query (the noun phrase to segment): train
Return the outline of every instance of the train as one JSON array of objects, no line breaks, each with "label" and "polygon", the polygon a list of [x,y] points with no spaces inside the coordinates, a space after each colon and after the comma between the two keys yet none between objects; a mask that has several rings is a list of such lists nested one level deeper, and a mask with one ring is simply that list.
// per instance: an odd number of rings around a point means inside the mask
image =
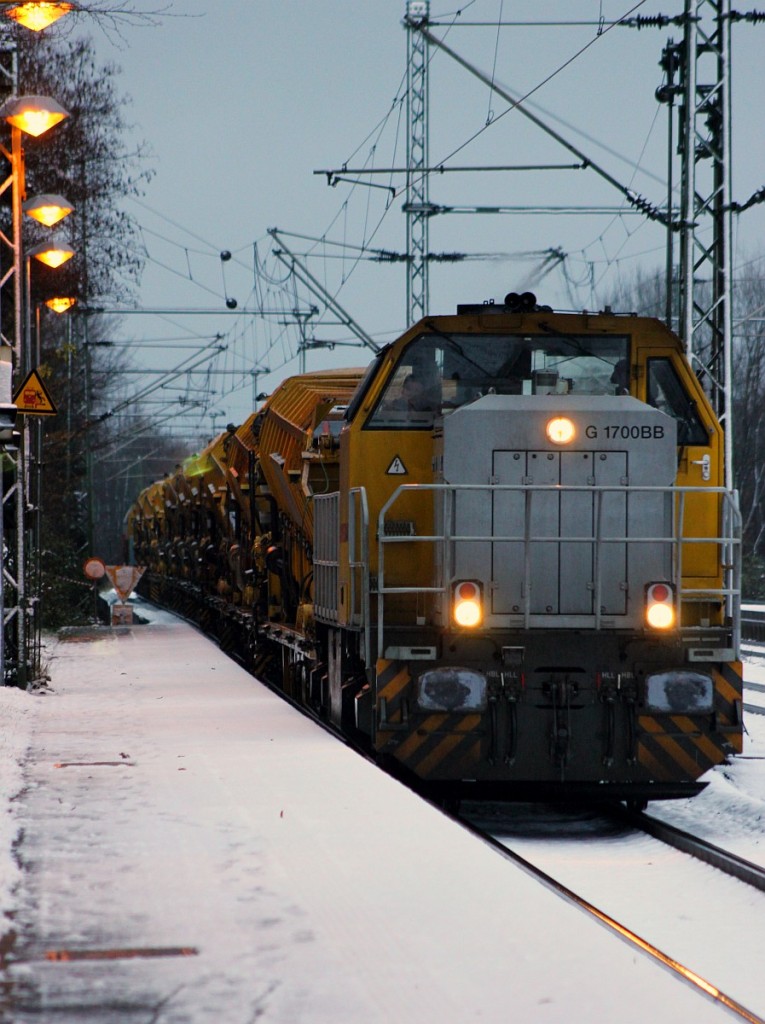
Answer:
[{"label": "train", "polygon": [[455,313],[427,316],[377,353],[367,368],[316,371],[289,377],[239,426],[232,424],[203,449],[140,494],[126,516],[131,560],[144,566],[144,595],[194,620],[251,670],[435,799],[614,800],[640,810],[651,800],[690,797],[704,788],[703,774],[742,750],[741,523],[736,491],[725,486],[723,430],[678,337],[659,320],[630,313],[553,311],[529,293],[510,293],[502,300],[459,305]]}]

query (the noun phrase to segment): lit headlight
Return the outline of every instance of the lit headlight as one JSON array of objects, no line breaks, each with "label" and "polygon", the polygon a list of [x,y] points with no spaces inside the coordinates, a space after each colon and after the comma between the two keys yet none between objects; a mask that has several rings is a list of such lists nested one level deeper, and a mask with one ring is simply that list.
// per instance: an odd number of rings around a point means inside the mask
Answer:
[{"label": "lit headlight", "polygon": [[576,430],[573,422],[568,417],[555,417],[547,422],[546,427],[546,436],[553,443],[562,445],[571,443],[576,435]]},{"label": "lit headlight", "polygon": [[676,618],[673,587],[666,583],[655,583],[647,586],[646,591],[645,616],[647,625],[654,629],[665,630],[673,628],[675,624]]},{"label": "lit headlight", "polygon": [[452,590],[452,614],[454,622],[459,626],[465,628],[471,628],[480,625],[482,621],[482,601],[480,584],[474,581],[463,581],[454,584]]}]

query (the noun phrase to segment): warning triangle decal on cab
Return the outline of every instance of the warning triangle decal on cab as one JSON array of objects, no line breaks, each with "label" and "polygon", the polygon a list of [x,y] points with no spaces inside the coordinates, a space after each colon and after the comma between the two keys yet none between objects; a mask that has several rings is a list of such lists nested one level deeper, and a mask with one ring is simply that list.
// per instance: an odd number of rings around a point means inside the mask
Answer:
[{"label": "warning triangle decal on cab", "polygon": [[407,475],[408,471],[400,457],[396,455],[386,471],[386,475]]}]

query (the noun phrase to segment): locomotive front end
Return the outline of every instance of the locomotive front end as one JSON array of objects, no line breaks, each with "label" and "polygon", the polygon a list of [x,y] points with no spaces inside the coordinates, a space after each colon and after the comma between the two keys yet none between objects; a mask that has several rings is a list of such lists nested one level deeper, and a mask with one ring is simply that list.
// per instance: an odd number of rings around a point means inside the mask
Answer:
[{"label": "locomotive front end", "polygon": [[526,799],[599,797],[633,802],[689,795],[703,787],[702,774],[741,749],[743,728],[740,648],[740,520],[736,494],[724,487],[723,431],[677,337],[655,319],[600,313],[557,313],[529,301],[459,307],[456,315],[425,318],[383,349],[366,370],[320,371],[287,379],[244,425],[229,428],[179,471],[145,490],[128,520],[135,551],[146,563],[149,592],[198,620],[246,664],[378,758],[438,792]]},{"label": "locomotive front end", "polygon": [[[465,789],[511,796],[622,797],[636,803],[698,792],[700,774],[741,746],[741,689],[737,629],[737,510],[734,496],[705,475],[718,439],[697,394],[649,403],[625,392],[636,377],[644,389],[666,366],[657,369],[657,350],[640,350],[639,320],[628,333],[588,336],[543,325],[543,332],[472,337],[448,331],[423,343],[435,348],[441,383],[441,413],[432,420],[432,477],[399,483],[381,506],[377,523],[376,634],[374,745],[436,788],[459,780]],[[513,361],[526,367],[521,381],[508,379],[504,367]],[[706,458],[693,459],[692,440],[705,449]],[[485,381],[475,368],[492,369]]]}]

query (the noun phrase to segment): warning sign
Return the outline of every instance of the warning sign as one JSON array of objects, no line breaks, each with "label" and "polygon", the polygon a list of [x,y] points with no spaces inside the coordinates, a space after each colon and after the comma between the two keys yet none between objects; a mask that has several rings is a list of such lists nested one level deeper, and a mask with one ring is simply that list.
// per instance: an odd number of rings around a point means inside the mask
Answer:
[{"label": "warning sign", "polygon": [[36,370],[32,370],[28,375],[14,396],[13,400],[18,412],[30,415],[49,416],[56,415],[57,410],[42,380]]},{"label": "warning sign", "polygon": [[400,457],[397,455],[393,460],[386,471],[386,475],[408,475],[408,471]]},{"label": "warning sign", "polygon": [[127,601],[130,595],[145,571],[144,567],[125,565],[118,566],[108,565],[105,568],[106,575],[111,583],[116,593],[123,603]]}]

